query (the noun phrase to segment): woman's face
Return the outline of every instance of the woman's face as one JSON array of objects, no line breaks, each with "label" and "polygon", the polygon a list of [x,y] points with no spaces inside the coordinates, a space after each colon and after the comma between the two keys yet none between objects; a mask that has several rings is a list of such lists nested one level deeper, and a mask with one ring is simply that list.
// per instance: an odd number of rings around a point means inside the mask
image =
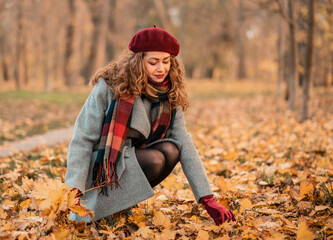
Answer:
[{"label": "woman's face", "polygon": [[170,54],[165,52],[151,51],[145,53],[145,55],[143,59],[146,70],[150,79],[156,82],[163,82],[170,70]]}]

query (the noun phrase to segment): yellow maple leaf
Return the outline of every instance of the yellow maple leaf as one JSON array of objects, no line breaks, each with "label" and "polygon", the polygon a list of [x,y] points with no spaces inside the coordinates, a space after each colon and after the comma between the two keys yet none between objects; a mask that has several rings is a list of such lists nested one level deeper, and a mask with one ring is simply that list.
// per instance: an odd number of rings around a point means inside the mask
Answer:
[{"label": "yellow maple leaf", "polygon": [[75,205],[79,199],[75,198],[77,191],[72,191],[73,188],[67,188],[66,184],[62,182],[59,179],[51,180],[50,179],[46,181],[40,180],[34,184],[34,188],[30,196],[33,201],[31,206],[39,210],[43,210],[42,215],[47,216],[50,220],[54,219],[61,211],[65,211],[68,209],[82,217],[90,215],[93,219],[94,213],[87,209],[81,206]]},{"label": "yellow maple leaf", "polygon": [[208,240],[209,239],[209,235],[207,231],[203,230],[200,230],[198,233],[197,238],[195,239],[200,240]]},{"label": "yellow maple leaf", "polygon": [[84,207],[83,208],[83,204],[79,205],[77,205],[78,199],[76,196],[78,192],[78,191],[76,188],[74,191],[72,187],[66,190],[67,200],[67,205],[70,210],[74,213],[79,215],[81,217],[86,217],[89,215],[93,220],[94,216],[94,212]]},{"label": "yellow maple leaf", "polygon": [[192,215],[189,219],[191,221],[198,222],[196,223],[200,223],[203,221],[199,219],[196,215]]},{"label": "yellow maple leaf", "polygon": [[69,236],[73,231],[73,229],[67,229],[59,228],[55,230],[54,229],[53,233],[55,237],[55,239],[65,239],[69,237]]},{"label": "yellow maple leaf", "polygon": [[32,200],[30,199],[28,199],[20,203],[20,207],[22,208],[27,207],[31,204]]},{"label": "yellow maple leaf", "polygon": [[306,221],[301,221],[298,226],[297,236],[297,240],[313,240],[315,238],[315,234],[314,234],[310,231],[309,231],[306,223],[304,222]]},{"label": "yellow maple leaf", "polygon": [[217,176],[215,179],[215,185],[221,189],[223,191],[227,191],[229,190],[229,186],[224,177],[220,176]]},{"label": "yellow maple leaf", "polygon": [[232,152],[227,152],[227,154],[223,154],[223,159],[229,160],[236,159],[238,157],[238,153],[235,151],[230,151]]},{"label": "yellow maple leaf", "polygon": [[171,240],[175,239],[176,234],[175,232],[170,230],[171,229],[164,229],[161,234],[157,235],[155,235],[155,239],[160,240]]},{"label": "yellow maple leaf", "polygon": [[169,218],[160,211],[157,211],[154,216],[153,220],[153,224],[158,226],[162,226],[166,227],[170,225],[170,223],[171,223]]},{"label": "yellow maple leaf", "polygon": [[245,198],[243,200],[242,198],[239,202],[240,206],[239,212],[241,213],[244,213],[246,209],[251,209],[253,206],[249,198]]},{"label": "yellow maple leaf", "polygon": [[9,221],[5,221],[4,223],[3,221],[3,226],[6,232],[7,231],[11,231],[15,229],[15,227],[14,222]]},{"label": "yellow maple leaf", "polygon": [[6,219],[8,215],[3,209],[0,209],[0,219]]},{"label": "yellow maple leaf", "polygon": [[67,188],[66,184],[62,183],[61,181],[57,179],[53,180],[50,179],[46,181],[40,180],[34,184],[34,189],[30,195],[31,199],[36,200],[36,205],[37,203],[38,210],[52,210],[50,209],[56,210],[55,208],[59,209],[63,209],[63,203],[64,205],[63,198],[63,194]]},{"label": "yellow maple leaf", "polygon": [[276,232],[277,233],[272,234],[272,236],[266,239],[269,240],[284,240],[286,236],[284,234]]},{"label": "yellow maple leaf", "polygon": [[302,199],[306,197],[308,194],[308,196],[312,196],[313,194],[314,187],[312,183],[308,182],[307,180],[303,180],[302,182],[301,180],[300,187],[300,195]]},{"label": "yellow maple leaf", "polygon": [[145,215],[141,214],[140,215],[136,215],[130,216],[128,217],[129,221],[138,225],[139,224],[145,219]]},{"label": "yellow maple leaf", "polygon": [[89,215],[93,220],[94,216],[94,212],[80,205],[79,207],[79,205],[75,205],[75,206],[69,208],[73,213],[77,214],[81,217],[87,217]]},{"label": "yellow maple leaf", "polygon": [[170,190],[178,190],[183,188],[184,184],[184,183],[177,180],[177,176],[173,173],[171,173],[161,184],[166,188]]},{"label": "yellow maple leaf", "polygon": [[135,232],[136,236],[140,236],[144,238],[152,238],[154,236],[154,232],[148,227],[140,227],[136,233]]}]

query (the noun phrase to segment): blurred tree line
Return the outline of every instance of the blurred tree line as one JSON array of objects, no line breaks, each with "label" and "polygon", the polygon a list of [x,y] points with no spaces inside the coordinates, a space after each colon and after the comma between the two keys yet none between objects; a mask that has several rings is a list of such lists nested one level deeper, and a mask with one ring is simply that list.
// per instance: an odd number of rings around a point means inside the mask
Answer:
[{"label": "blurred tree line", "polygon": [[181,45],[181,51],[179,57],[185,65],[187,76],[192,78],[239,79],[254,79],[260,81],[277,81],[277,93],[281,92],[281,82],[287,81],[289,99],[294,88],[301,84],[308,68],[308,34],[313,35],[310,74],[315,85],[332,85],[333,65],[333,4],[332,0],[317,0],[314,10],[314,22],[312,29],[308,22],[310,18],[308,0],[101,0],[0,0],[0,90],[13,89],[39,88],[48,91],[64,86],[73,87],[89,83],[90,77],[96,69],[104,65],[127,49],[129,41],[135,32],[154,25],[166,29],[178,39]]}]

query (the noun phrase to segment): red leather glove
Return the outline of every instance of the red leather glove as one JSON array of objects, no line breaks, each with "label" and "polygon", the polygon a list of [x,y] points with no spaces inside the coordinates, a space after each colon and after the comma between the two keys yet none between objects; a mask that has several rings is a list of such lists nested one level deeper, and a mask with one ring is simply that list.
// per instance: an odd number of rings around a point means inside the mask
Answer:
[{"label": "red leather glove", "polygon": [[232,211],[228,210],[224,207],[218,204],[215,200],[213,196],[214,195],[207,195],[209,196],[202,197],[199,202],[203,204],[204,204],[205,207],[208,213],[213,219],[214,220],[216,225],[218,226],[222,224],[223,222],[228,221],[228,222],[232,221],[236,221],[235,218],[234,213],[233,215]]}]

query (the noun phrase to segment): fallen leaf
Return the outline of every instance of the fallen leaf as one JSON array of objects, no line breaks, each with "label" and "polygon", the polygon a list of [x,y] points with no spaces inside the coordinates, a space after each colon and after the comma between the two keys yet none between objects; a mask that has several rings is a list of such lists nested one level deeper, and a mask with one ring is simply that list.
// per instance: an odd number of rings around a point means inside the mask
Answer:
[{"label": "fallen leaf", "polygon": [[139,231],[136,231],[135,235],[138,236],[140,236],[144,238],[152,238],[154,236],[154,232],[148,227],[141,227],[137,230]]},{"label": "fallen leaf", "polygon": [[21,208],[27,207],[31,204],[32,200],[30,199],[28,199],[20,203]]},{"label": "fallen leaf", "polygon": [[170,225],[170,219],[161,212],[160,211],[156,211],[156,212],[153,219],[153,223],[154,225],[166,227]]},{"label": "fallen leaf", "polygon": [[273,230],[277,229],[281,227],[280,224],[279,224],[275,222],[268,222],[270,221],[263,223],[258,225],[258,227],[260,227],[266,229],[273,229]]},{"label": "fallen leaf", "polygon": [[172,231],[169,229],[164,229],[161,234],[157,234],[155,235],[155,239],[162,240],[171,240],[175,239],[176,233],[177,232]]},{"label": "fallen leaf", "polygon": [[300,194],[301,198],[304,198],[308,195],[312,196],[313,194],[314,187],[312,183],[308,182],[308,180],[303,180],[300,184]]},{"label": "fallen leaf", "polygon": [[329,209],[329,207],[327,206],[315,206],[315,211],[323,211],[327,209]]},{"label": "fallen leaf", "polygon": [[286,237],[284,234],[276,232],[277,233],[274,233],[270,236],[272,237],[267,238],[267,240],[284,240]]},{"label": "fallen leaf", "polygon": [[246,211],[244,210],[251,209],[252,209],[253,206],[250,199],[249,198],[246,198],[242,199],[239,201],[240,207],[239,211],[240,213],[244,213]]},{"label": "fallen leaf", "polygon": [[303,221],[301,221],[298,226],[297,235],[297,240],[312,240],[316,237],[315,236],[312,232],[308,230],[307,224]]},{"label": "fallen leaf", "polygon": [[203,230],[200,230],[198,233],[197,238],[195,239],[200,240],[208,240],[209,239],[209,235],[207,231]]}]

